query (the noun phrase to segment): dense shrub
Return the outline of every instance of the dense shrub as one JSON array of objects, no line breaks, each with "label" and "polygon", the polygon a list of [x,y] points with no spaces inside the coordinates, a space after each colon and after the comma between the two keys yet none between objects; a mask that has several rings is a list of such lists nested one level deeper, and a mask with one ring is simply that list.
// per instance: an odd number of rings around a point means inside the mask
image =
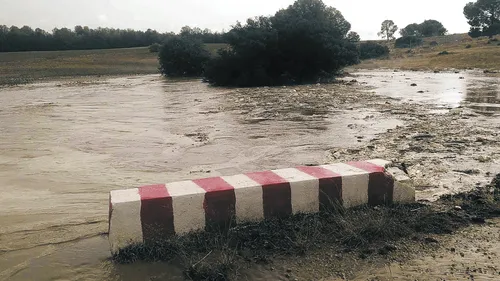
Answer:
[{"label": "dense shrub", "polygon": [[209,63],[205,70],[205,77],[208,82],[215,85],[234,86],[254,86],[308,83],[331,77],[343,67],[354,64],[358,62],[358,52],[356,46],[348,40],[348,33],[351,27],[339,11],[331,7],[327,7],[321,0],[299,0],[286,9],[281,10],[271,17],[260,17],[248,20],[244,26],[238,22],[226,36],[230,49],[220,51],[218,56]]},{"label": "dense shrub", "polygon": [[360,59],[367,59],[376,58],[384,56],[387,56],[389,53],[389,48],[386,46],[373,42],[368,42],[360,44],[359,49]]},{"label": "dense shrub", "polygon": [[148,48],[151,53],[158,53],[160,50],[161,49],[161,45],[159,43],[155,43],[151,45],[150,44],[149,48]]},{"label": "dense shrub", "polygon": [[171,77],[190,77],[201,76],[203,72],[203,68],[205,64],[210,58],[210,53],[203,47],[203,42],[191,37],[175,36],[164,42],[164,43],[160,50],[159,55],[160,70],[163,75]]},{"label": "dense shrub", "polygon": [[419,46],[423,44],[423,39],[419,37],[415,36],[406,36],[398,38],[395,42],[395,47],[398,48],[411,48]]}]

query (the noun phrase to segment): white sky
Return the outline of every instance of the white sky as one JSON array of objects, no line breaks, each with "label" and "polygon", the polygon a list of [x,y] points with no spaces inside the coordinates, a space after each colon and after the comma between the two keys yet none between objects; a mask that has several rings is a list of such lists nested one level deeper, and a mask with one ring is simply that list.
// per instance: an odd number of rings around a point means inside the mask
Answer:
[{"label": "white sky", "polygon": [[[77,25],[88,26],[94,28],[98,26],[120,28],[130,28],[144,30],[148,28],[156,29],[161,32],[170,31],[178,32],[182,26],[188,25],[215,30],[229,29],[236,21],[244,21],[249,17],[274,14],[278,10],[292,4],[294,0],[0,0],[0,24],[21,26],[26,25],[43,28],[48,31],[55,27],[68,27],[72,28]],[[426,19],[435,19],[441,21],[450,33],[464,33],[470,30],[463,14],[463,7],[472,0],[352,0],[323,0],[326,4],[337,8],[352,25],[352,29],[360,34],[363,40],[376,39],[382,20],[391,19],[401,28],[413,22],[419,23]]]}]

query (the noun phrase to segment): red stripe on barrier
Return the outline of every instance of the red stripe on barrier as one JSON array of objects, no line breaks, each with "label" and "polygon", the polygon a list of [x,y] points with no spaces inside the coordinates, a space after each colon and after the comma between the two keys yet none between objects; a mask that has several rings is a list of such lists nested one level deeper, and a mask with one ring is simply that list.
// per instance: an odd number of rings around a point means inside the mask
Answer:
[{"label": "red stripe on barrier", "polygon": [[296,168],[299,170],[314,177],[318,178],[319,182],[319,206],[321,211],[330,210],[338,204],[342,204],[342,179],[341,175],[321,167],[302,166]]},{"label": "red stripe on barrier", "polygon": [[235,210],[236,198],[234,189],[235,188],[219,177],[209,178],[196,180],[192,181],[195,183],[206,191],[204,203],[206,225],[209,229],[215,227],[218,228],[226,229],[235,224]]},{"label": "red stripe on barrier", "polygon": [[368,162],[349,162],[348,164],[352,166],[369,172],[368,200],[368,205],[374,205],[391,204],[393,201],[394,183],[394,179],[389,175],[385,173],[385,168]]},{"label": "red stripe on barrier", "polygon": [[139,194],[141,198],[141,220],[144,243],[160,241],[165,239],[175,234],[172,200],[165,185],[162,185],[156,185],[146,186],[139,188]]},{"label": "red stripe on barrier", "polygon": [[263,200],[264,218],[282,217],[292,215],[291,192],[290,183],[286,180],[271,171],[265,171],[263,172],[258,172],[245,174],[250,178],[262,186],[263,196]]}]

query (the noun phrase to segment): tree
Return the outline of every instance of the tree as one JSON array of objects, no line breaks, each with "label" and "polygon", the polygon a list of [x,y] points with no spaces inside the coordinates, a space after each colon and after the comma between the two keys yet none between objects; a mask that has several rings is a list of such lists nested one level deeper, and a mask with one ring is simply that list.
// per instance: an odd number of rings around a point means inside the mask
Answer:
[{"label": "tree", "polygon": [[405,37],[406,36],[421,36],[420,29],[420,25],[416,23],[413,23],[406,26],[406,27],[400,30],[400,32],[401,36]]},{"label": "tree", "polygon": [[401,36],[405,37],[408,36],[420,36],[425,37],[438,36],[442,36],[446,34],[447,30],[440,21],[433,20],[426,20],[419,24],[414,23],[407,26],[400,31]]},{"label": "tree", "polygon": [[205,64],[210,58],[210,54],[204,47],[202,42],[194,38],[183,36],[176,36],[165,41],[159,52],[159,56],[160,70],[163,75],[171,77],[192,77],[201,76],[203,72],[203,68]]},{"label": "tree", "polygon": [[419,32],[421,36],[425,37],[438,36],[442,36],[446,34],[447,33],[447,29],[445,28],[441,22],[434,20],[426,20],[420,24],[419,27]]},{"label": "tree", "polygon": [[259,17],[247,20],[245,25],[237,23],[227,35],[227,39],[230,49],[220,51],[218,56],[208,64],[205,73],[206,80],[214,85],[227,86],[255,86],[310,83],[325,78],[331,78],[339,70],[344,67],[358,62],[358,53],[356,45],[346,40],[351,26],[337,9],[327,6],[320,0],[297,0],[293,5],[279,11],[273,17]]},{"label": "tree", "polygon": [[389,41],[394,39],[394,35],[398,29],[397,25],[391,20],[386,20],[382,23],[380,32],[377,35]]},{"label": "tree", "polygon": [[361,39],[358,33],[357,33],[353,31],[352,31],[348,33],[346,38],[348,42],[356,43],[360,41]]},{"label": "tree", "polygon": [[500,34],[500,0],[479,0],[476,2],[471,2],[467,4],[464,8],[464,14],[468,21],[468,22],[471,27],[469,34],[472,37],[477,37],[481,35],[491,37],[497,34]]}]

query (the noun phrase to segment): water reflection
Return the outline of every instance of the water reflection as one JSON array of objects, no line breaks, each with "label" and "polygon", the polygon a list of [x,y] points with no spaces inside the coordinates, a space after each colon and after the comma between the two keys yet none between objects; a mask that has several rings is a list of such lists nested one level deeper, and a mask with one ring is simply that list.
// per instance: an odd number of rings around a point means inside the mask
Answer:
[{"label": "water reflection", "polygon": [[467,89],[467,95],[465,101],[471,103],[466,105],[476,111],[476,112],[484,114],[491,114],[500,113],[500,83],[498,83],[498,79],[493,78],[485,80],[480,82],[476,81],[468,84]]},{"label": "water reflection", "polygon": [[375,92],[378,94],[398,99],[407,102],[412,102],[428,104],[434,108],[431,109],[442,108],[454,108],[460,106],[464,106],[472,109],[478,113],[490,115],[496,114],[500,112],[500,77],[486,77],[480,73],[476,72],[456,73],[436,73],[414,72],[402,72],[372,71],[358,73],[358,81],[366,83],[375,87]]}]

